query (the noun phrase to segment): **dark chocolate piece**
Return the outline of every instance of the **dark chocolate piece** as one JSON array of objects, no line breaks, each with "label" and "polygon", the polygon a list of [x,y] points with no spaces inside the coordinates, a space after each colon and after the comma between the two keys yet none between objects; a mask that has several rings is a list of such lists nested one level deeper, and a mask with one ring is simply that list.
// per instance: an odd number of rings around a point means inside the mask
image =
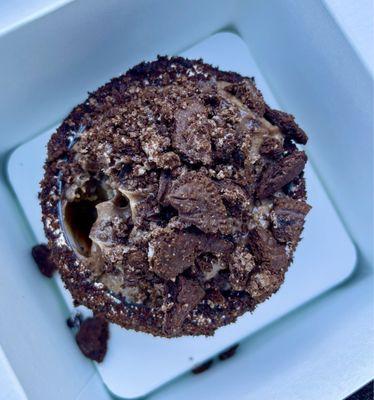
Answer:
[{"label": "dark chocolate piece", "polygon": [[306,215],[310,211],[311,207],[303,201],[289,198],[280,198],[276,200],[274,208],[271,213],[272,225],[272,231],[274,236],[279,242],[284,243],[291,242],[292,247],[296,246],[302,232]]},{"label": "dark chocolate piece", "polygon": [[109,329],[108,322],[102,318],[98,317],[95,317],[84,320],[80,326],[79,330],[76,335],[76,341],[82,353],[88,358],[97,362],[102,362],[104,358],[107,351],[107,344],[109,337]]},{"label": "dark chocolate piece", "polygon": [[251,252],[254,256],[257,262],[263,265],[273,271],[286,268],[289,262],[286,252],[285,247],[277,243],[275,239],[269,231],[261,227],[257,227],[248,231],[248,242]]},{"label": "dark chocolate piece", "polygon": [[272,195],[299,175],[304,169],[307,158],[306,154],[300,151],[296,151],[291,154],[283,158],[278,162],[270,165],[266,168],[262,176],[257,189],[257,195],[259,199],[263,199]]},{"label": "dark chocolate piece", "polygon": [[177,302],[181,304],[188,304],[192,309],[204,298],[205,292],[204,290],[197,282],[181,277],[179,281],[180,288],[177,297]]},{"label": "dark chocolate piece", "polygon": [[154,254],[151,260],[151,270],[164,279],[174,279],[186,269],[192,266],[197,256],[201,251],[202,239],[196,235],[180,232],[181,233],[165,232],[157,236],[155,240],[151,243],[151,247]]},{"label": "dark chocolate piece", "polygon": [[205,295],[204,289],[195,281],[181,277],[180,276],[178,284],[178,292],[175,306],[165,314],[164,328],[164,332],[170,335],[177,335],[181,329],[183,323],[190,311],[191,311],[198,305]]},{"label": "dark chocolate piece", "polygon": [[224,361],[234,356],[235,355],[237,350],[239,346],[239,344],[236,344],[234,345],[225,351],[221,353],[220,353],[218,357],[220,361]]},{"label": "dark chocolate piece", "polygon": [[213,360],[209,360],[191,370],[192,373],[196,375],[199,374],[200,374],[208,370],[213,364]]},{"label": "dark chocolate piece", "polygon": [[154,239],[150,241],[150,266],[151,270],[161,277],[167,280],[173,280],[185,270],[193,266],[197,257],[204,252],[209,252],[214,254],[219,257],[232,249],[232,243],[226,240],[213,236],[209,236],[202,234],[198,234],[182,232],[176,232],[165,229],[157,231],[154,235]]},{"label": "dark chocolate piece", "polygon": [[32,255],[38,267],[40,272],[45,276],[49,278],[53,276],[54,271],[56,270],[56,266],[54,262],[51,260],[50,255],[50,251],[47,245],[43,244],[39,244],[41,245],[37,245],[32,248]]},{"label": "dark chocolate piece", "polygon": [[211,179],[199,172],[192,171],[183,175],[172,183],[171,188],[165,197],[165,201],[177,210],[179,218],[182,221],[194,225],[206,233],[218,233],[216,232],[227,233],[229,230],[229,222],[227,217],[227,213],[217,188]]},{"label": "dark chocolate piece", "polygon": [[287,137],[293,140],[297,143],[303,144],[305,145],[307,143],[308,137],[304,131],[296,124],[294,116],[291,115],[284,112],[267,107],[264,116],[266,119],[274,125],[278,126],[283,134]]},{"label": "dark chocolate piece", "polygon": [[270,137],[266,137],[268,138],[265,138],[260,148],[260,154],[267,157],[275,159],[279,158],[284,150],[282,145],[278,139]]},{"label": "dark chocolate piece", "polygon": [[240,100],[250,109],[260,116],[263,116],[265,109],[265,103],[261,93],[256,87],[253,81],[249,80],[250,79],[246,79],[241,82],[233,84],[225,88],[226,91],[235,96]]}]

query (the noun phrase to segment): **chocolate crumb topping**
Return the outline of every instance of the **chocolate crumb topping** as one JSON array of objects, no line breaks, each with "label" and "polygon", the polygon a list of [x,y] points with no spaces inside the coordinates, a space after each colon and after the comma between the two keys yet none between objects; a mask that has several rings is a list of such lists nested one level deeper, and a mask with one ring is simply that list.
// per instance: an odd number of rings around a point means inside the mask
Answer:
[{"label": "chocolate crumb topping", "polygon": [[[40,196],[50,255],[42,248],[43,259],[54,263],[77,304],[83,304],[106,319],[123,327],[166,337],[189,335],[212,335],[218,327],[229,324],[277,291],[282,283],[301,235],[305,217],[310,208],[307,204],[303,172],[307,157],[294,143],[306,143],[307,137],[291,115],[268,108],[253,79],[230,72],[223,72],[199,60],[159,57],[156,62],[142,63],[90,94],[86,101],[73,109],[50,140]],[[106,322],[84,322],[76,339],[89,357],[102,361],[107,335]]]},{"label": "chocolate crumb topping", "polygon": [[229,277],[229,281],[233,289],[239,291],[246,290],[248,280],[251,272],[255,267],[255,261],[252,254],[243,247],[237,247],[232,255],[232,259],[229,265],[230,274]]},{"label": "chocolate crumb topping", "polygon": [[260,154],[267,157],[271,158],[276,159],[280,157],[284,150],[281,142],[275,138],[271,137],[266,137],[268,138],[265,138],[260,148]]},{"label": "chocolate crumb topping", "polygon": [[184,155],[190,163],[201,163],[208,166],[212,161],[212,154],[209,125],[207,123],[207,110],[200,102],[192,102],[183,109],[178,110],[175,114],[175,129],[172,135],[173,143],[176,149]]}]

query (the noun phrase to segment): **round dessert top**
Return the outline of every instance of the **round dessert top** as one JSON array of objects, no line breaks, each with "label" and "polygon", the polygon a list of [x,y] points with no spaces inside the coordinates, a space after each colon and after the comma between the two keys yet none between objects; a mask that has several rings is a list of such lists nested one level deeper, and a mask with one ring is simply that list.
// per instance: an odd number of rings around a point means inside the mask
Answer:
[{"label": "round dessert top", "polygon": [[294,143],[306,144],[307,137],[291,115],[269,108],[252,80],[232,72],[224,72],[202,62],[175,57],[159,57],[157,61],[140,64],[97,90],[71,112],[50,140],[41,195],[44,225],[52,255],[64,282],[78,304],[83,304],[107,319],[124,327],[167,337],[186,335],[212,335],[217,327],[233,322],[246,311],[251,311],[280,287],[300,237],[306,215],[310,208],[307,204],[303,172],[307,157]]}]

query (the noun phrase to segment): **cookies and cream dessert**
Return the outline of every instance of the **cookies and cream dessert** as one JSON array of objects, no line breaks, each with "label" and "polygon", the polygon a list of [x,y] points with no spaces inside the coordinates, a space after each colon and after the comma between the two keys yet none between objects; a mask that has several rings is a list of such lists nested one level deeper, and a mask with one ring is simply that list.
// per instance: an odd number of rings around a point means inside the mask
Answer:
[{"label": "cookies and cream dessert", "polygon": [[127,328],[167,337],[187,335],[212,335],[217,328],[235,321],[242,314],[253,309],[280,288],[297,246],[308,210],[303,172],[307,157],[295,144],[306,144],[308,138],[291,115],[269,108],[253,80],[232,72],[223,72],[199,60],[159,57],[157,61],[138,65],[94,92],[68,115],[49,142],[41,195],[44,225],[52,255],[64,282],[78,304],[83,304],[108,320]]}]

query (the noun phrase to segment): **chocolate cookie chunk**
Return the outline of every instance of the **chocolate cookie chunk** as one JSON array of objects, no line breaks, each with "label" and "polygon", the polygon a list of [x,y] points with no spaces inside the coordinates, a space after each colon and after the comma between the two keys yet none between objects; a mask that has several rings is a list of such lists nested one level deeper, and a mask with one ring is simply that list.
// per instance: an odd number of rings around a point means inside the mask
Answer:
[{"label": "chocolate cookie chunk", "polygon": [[308,137],[304,131],[296,124],[295,119],[292,115],[286,113],[278,110],[271,109],[267,107],[264,115],[266,119],[274,125],[278,126],[283,134],[287,137],[293,140],[297,143],[303,144],[305,145],[307,143]]},{"label": "chocolate cookie chunk", "polygon": [[191,370],[192,373],[196,375],[200,374],[208,370],[213,365],[213,361],[215,360],[209,360]]},{"label": "chocolate cookie chunk", "polygon": [[304,202],[289,198],[280,198],[275,201],[274,207],[271,213],[272,227],[272,231],[275,238],[281,243],[289,243],[294,249],[296,246],[304,225],[305,217],[310,210],[310,206]]},{"label": "chocolate cookie chunk", "polygon": [[265,229],[259,226],[252,229],[248,232],[248,242],[251,254],[253,254],[258,264],[265,265],[269,270],[273,271],[278,269],[281,270],[287,267],[289,262],[286,251],[285,247],[278,243],[269,230]]},{"label": "chocolate cookie chunk", "polygon": [[222,233],[229,233],[229,221],[227,217],[227,212],[214,181],[202,173],[192,171],[184,174],[172,182],[169,192],[164,196],[164,202],[170,205],[176,209],[180,220],[197,227],[206,233],[216,233],[219,231]]},{"label": "chocolate cookie chunk", "polygon": [[165,314],[164,329],[165,334],[172,336],[173,334],[177,334],[188,315],[201,301],[205,295],[205,291],[199,283],[193,280],[185,278],[181,276],[178,283],[178,293],[173,307]]},{"label": "chocolate cookie chunk", "polygon": [[159,276],[165,279],[173,280],[186,269],[192,266],[197,256],[200,252],[203,244],[202,240],[199,236],[183,232],[161,231],[149,244],[149,252],[150,270],[155,272]]},{"label": "chocolate cookie chunk", "polygon": [[46,245],[44,244],[39,244],[41,245],[37,245],[32,248],[32,255],[38,267],[40,272],[45,276],[49,278],[50,278],[54,275],[53,274],[56,269],[56,267],[53,261],[51,260],[50,255],[50,251]]},{"label": "chocolate cookie chunk", "polygon": [[178,110],[175,114],[175,129],[172,135],[173,143],[176,149],[184,155],[190,163],[202,163],[208,166],[212,161],[212,153],[211,142],[209,132],[209,128],[206,124],[207,116],[207,108],[198,102],[190,102],[184,109]]},{"label": "chocolate cookie chunk", "polygon": [[262,176],[257,189],[257,196],[261,199],[268,197],[276,192],[289,183],[301,173],[304,169],[307,158],[306,153],[299,151],[294,151],[293,153],[282,158],[278,163],[269,165],[265,170]]},{"label": "chocolate cookie chunk", "polygon": [[[76,302],[85,305],[108,320],[123,327],[166,337],[189,335],[212,335],[218,327],[234,322],[243,313],[254,310],[256,306],[277,291],[283,281],[301,234],[308,210],[303,172],[307,157],[294,143],[306,143],[307,138],[292,116],[269,108],[253,79],[217,69],[200,61],[178,58],[159,57],[157,61],[140,64],[98,89],[70,113],[50,140],[40,196],[45,230],[51,251],[51,258]],[[98,361],[102,359],[107,333],[105,322],[89,321],[82,324],[77,340],[85,354]]]},{"label": "chocolate cookie chunk", "polygon": [[105,356],[107,349],[107,344],[109,336],[109,331],[108,324],[103,318],[96,317],[86,319],[82,322],[76,335],[76,341],[80,349],[85,356],[97,362],[102,362]]},{"label": "chocolate cookie chunk", "polygon": [[225,351],[221,353],[220,353],[218,357],[220,361],[225,361],[228,359],[229,359],[235,355],[239,346],[239,344],[235,344],[235,345],[231,347]]},{"label": "chocolate cookie chunk", "polygon": [[230,242],[213,236],[196,233],[190,233],[173,231],[166,229],[157,229],[153,234],[154,238],[149,242],[148,259],[150,264],[149,268],[159,276],[167,280],[173,280],[185,270],[193,266],[198,256],[204,252],[208,252],[214,254],[219,257],[231,249],[232,245]]}]

